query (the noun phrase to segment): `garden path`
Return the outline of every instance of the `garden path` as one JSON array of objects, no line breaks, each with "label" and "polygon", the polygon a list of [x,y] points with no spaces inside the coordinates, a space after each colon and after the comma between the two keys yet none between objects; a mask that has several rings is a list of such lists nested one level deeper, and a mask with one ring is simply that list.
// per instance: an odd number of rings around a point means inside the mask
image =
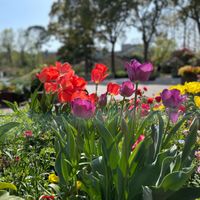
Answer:
[{"label": "garden path", "polygon": [[[146,83],[141,83],[143,84],[139,85],[139,88],[146,86],[148,90],[149,91],[145,92],[145,95],[151,97],[157,94],[164,89],[167,88],[172,85],[180,84],[180,78],[173,78],[169,75],[165,75],[160,77],[155,80],[151,81],[147,81]],[[106,80],[102,83],[104,84],[99,85],[98,90],[98,94],[101,94],[106,92],[106,84],[109,82],[115,82],[119,84],[120,84],[124,81],[130,80],[126,78],[119,78],[121,79],[116,79]],[[93,84],[88,84],[87,89],[89,92],[90,93],[96,92],[95,91],[95,85]],[[119,94],[117,97],[119,99],[121,98]]]}]

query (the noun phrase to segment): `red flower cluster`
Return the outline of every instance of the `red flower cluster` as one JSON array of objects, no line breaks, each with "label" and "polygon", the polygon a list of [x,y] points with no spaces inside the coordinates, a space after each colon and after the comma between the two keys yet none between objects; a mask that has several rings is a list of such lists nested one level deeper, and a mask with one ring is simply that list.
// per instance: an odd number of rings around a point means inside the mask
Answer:
[{"label": "red flower cluster", "polygon": [[77,98],[85,98],[89,95],[84,91],[87,83],[84,79],[75,75],[74,71],[69,63],[65,63],[63,64],[59,62],[56,62],[55,66],[44,67],[42,71],[38,74],[37,75],[38,79],[43,83],[44,83],[44,88],[47,93],[56,93],[58,97],[58,99],[61,103],[70,102],[74,99]]},{"label": "red flower cluster", "polygon": [[96,84],[98,84],[104,80],[108,75],[107,70],[108,72],[108,68],[104,65],[99,63],[96,63],[95,65],[95,69],[94,67],[91,73],[91,81],[95,83]]}]

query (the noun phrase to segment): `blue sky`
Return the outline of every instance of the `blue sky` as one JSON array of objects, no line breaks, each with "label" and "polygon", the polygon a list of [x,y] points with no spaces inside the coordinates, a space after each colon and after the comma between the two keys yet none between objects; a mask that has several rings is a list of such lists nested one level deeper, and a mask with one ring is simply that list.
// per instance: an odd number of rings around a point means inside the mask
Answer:
[{"label": "blue sky", "polygon": [[31,25],[47,25],[49,20],[48,14],[50,10],[51,5],[53,2],[53,0],[0,0],[0,30],[4,29],[5,28],[14,28],[12,29],[26,28]]},{"label": "blue sky", "polygon": [[[54,1],[55,0],[0,0],[0,31],[1,31],[6,28],[11,28],[16,31],[20,29],[25,29],[30,26],[34,25],[38,25],[47,26],[49,21],[49,17],[48,15],[50,11],[51,6]],[[140,36],[136,30],[132,29],[126,31],[126,39],[124,38],[118,41],[117,46],[116,44],[116,49],[119,50],[122,43],[135,43],[135,40],[140,40]],[[44,47],[44,49],[48,49],[51,51],[57,50],[58,46],[59,48],[59,43],[55,41],[51,41],[49,44]]]}]

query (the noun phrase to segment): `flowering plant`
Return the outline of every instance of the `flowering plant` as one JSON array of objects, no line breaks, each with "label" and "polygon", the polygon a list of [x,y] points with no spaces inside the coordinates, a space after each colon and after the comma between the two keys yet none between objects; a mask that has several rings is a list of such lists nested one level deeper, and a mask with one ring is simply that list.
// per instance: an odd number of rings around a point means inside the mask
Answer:
[{"label": "flowering plant", "polygon": [[[188,186],[188,182],[197,169],[198,150],[197,141],[198,137],[197,133],[200,121],[199,108],[194,104],[199,98],[191,100],[189,96],[176,88],[163,90],[157,97],[145,97],[146,87],[140,89],[140,83],[148,79],[153,70],[152,63],[140,63],[134,59],[125,66],[130,80],[124,82],[120,85],[113,82],[108,82],[106,91],[99,95],[98,87],[108,74],[108,68],[102,64],[96,64],[91,75],[91,81],[95,83],[95,93],[90,94],[87,90],[87,82],[82,78],[76,75],[69,63],[57,63],[43,69],[37,76],[44,86],[44,92],[42,97],[38,97],[37,89],[32,95],[29,107],[28,117],[34,121],[33,126],[39,122],[37,130],[42,133],[46,130],[53,136],[51,140],[54,151],[54,173],[49,173],[50,186],[58,199],[76,198],[85,199],[139,199],[168,199],[183,198],[187,191],[190,199],[200,197],[198,189]],[[34,134],[27,128],[25,140],[31,140]],[[20,124],[7,124],[6,131],[0,132],[0,136],[10,129]],[[183,128],[187,128],[188,135],[183,135]],[[195,89],[189,86],[188,93]],[[44,124],[40,125],[43,117]],[[122,96],[119,100],[117,95]],[[188,103],[192,101],[192,106]]]},{"label": "flowering plant", "polygon": [[186,65],[188,66],[184,66],[180,68],[179,67],[178,73],[180,76],[184,76],[188,74],[200,74],[200,67],[198,66],[192,66]]}]

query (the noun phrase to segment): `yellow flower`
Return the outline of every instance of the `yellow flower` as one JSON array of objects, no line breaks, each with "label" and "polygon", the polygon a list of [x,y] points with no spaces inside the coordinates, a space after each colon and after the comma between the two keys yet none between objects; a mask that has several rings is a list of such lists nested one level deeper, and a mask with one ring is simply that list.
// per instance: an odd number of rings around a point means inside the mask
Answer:
[{"label": "yellow flower", "polygon": [[179,90],[181,94],[185,94],[186,90],[185,92],[185,86],[183,85],[177,84],[179,85],[174,85],[169,88],[170,90],[175,89]]},{"label": "yellow flower", "polygon": [[195,96],[194,99],[195,104],[199,109],[200,107],[200,96]]},{"label": "yellow flower", "polygon": [[58,183],[59,181],[59,177],[57,176],[53,173],[54,174],[50,174],[48,178],[49,182],[54,183]]},{"label": "yellow flower", "polygon": [[189,83],[186,82],[184,86],[185,86],[185,89],[187,93],[195,94],[200,93],[200,82],[187,82]]},{"label": "yellow flower", "polygon": [[80,181],[76,181],[76,186],[77,190],[81,190],[80,189],[82,185],[82,182]]},{"label": "yellow flower", "polygon": [[178,72],[179,75],[183,76],[188,73],[199,74],[200,72],[200,67],[198,66],[194,66],[196,67],[191,66],[187,65],[189,66],[184,66],[179,69]]},{"label": "yellow flower", "polygon": [[155,111],[159,110],[162,111],[166,108],[165,107],[163,104],[158,104],[154,106],[153,109]]}]

